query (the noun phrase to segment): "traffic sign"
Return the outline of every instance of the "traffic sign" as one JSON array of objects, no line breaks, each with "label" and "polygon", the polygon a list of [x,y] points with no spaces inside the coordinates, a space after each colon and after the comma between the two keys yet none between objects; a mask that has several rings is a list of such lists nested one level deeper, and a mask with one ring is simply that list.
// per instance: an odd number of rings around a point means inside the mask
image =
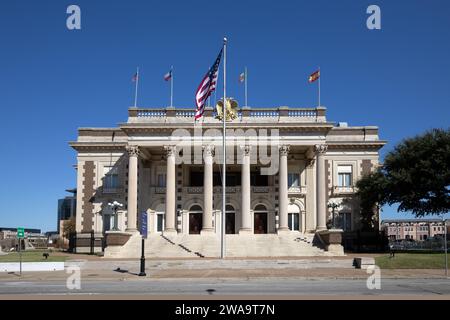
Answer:
[{"label": "traffic sign", "polygon": [[24,228],[20,227],[18,228],[17,229],[17,237],[20,238],[24,238]]}]

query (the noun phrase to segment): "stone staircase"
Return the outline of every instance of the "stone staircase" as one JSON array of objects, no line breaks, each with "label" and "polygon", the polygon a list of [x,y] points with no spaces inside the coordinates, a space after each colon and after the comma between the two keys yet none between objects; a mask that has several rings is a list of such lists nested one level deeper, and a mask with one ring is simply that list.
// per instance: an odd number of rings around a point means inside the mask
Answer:
[{"label": "stone staircase", "polygon": [[[313,243],[313,239],[314,235],[298,233],[293,232],[280,235],[272,234],[226,235],[225,241],[226,245],[226,257],[234,257],[238,258],[253,257],[300,257],[323,256],[330,256],[332,255]],[[210,235],[187,235],[183,234],[173,235],[158,235],[154,234],[149,236],[145,242],[145,253],[147,258],[211,258],[220,257],[220,236],[214,234]],[[106,248],[105,257],[116,258],[136,258],[140,257],[141,244],[141,237],[138,235],[133,235],[130,239],[122,248]]]}]

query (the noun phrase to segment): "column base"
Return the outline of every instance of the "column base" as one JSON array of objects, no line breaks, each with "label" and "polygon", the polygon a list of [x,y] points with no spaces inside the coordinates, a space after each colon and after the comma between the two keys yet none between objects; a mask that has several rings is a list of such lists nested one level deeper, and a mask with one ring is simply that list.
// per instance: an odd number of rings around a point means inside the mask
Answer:
[{"label": "column base", "polygon": [[240,228],[239,230],[239,234],[252,234],[252,232],[251,228]]},{"label": "column base", "polygon": [[200,235],[215,235],[215,232],[213,228],[202,228],[201,232],[200,230]]},{"label": "column base", "polygon": [[178,234],[177,230],[173,229],[168,229],[163,231],[163,235],[170,235],[168,236],[176,235]]},{"label": "column base", "polygon": [[133,235],[138,234],[139,234],[139,231],[135,228],[128,228],[124,231],[127,233],[129,233]]},{"label": "column base", "polygon": [[281,227],[277,229],[277,233],[278,235],[281,234],[286,234],[291,232],[292,231],[288,228],[290,227]]},{"label": "column base", "polygon": [[316,231],[320,231],[327,230],[329,229],[325,226],[318,226],[316,229]]}]

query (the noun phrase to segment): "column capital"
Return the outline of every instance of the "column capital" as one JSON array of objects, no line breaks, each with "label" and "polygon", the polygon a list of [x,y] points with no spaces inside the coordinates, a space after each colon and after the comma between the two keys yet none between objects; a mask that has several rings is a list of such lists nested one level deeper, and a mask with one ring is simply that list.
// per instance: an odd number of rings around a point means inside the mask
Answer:
[{"label": "column capital", "polygon": [[252,147],[251,145],[243,145],[241,146],[240,146],[243,155],[249,155],[251,151]]},{"label": "column capital", "polygon": [[316,155],[322,155],[326,153],[327,151],[328,145],[324,144],[317,144],[315,145],[314,146],[314,151]]},{"label": "column capital", "polygon": [[172,145],[166,145],[168,146],[164,146],[164,150],[166,151],[166,156],[169,157],[171,156],[175,156],[176,152],[176,146]]},{"label": "column capital", "polygon": [[204,154],[204,156],[214,156],[215,148],[215,146],[213,145],[206,145],[202,146],[202,147]]},{"label": "column capital", "polygon": [[279,149],[281,157],[282,156],[287,156],[290,150],[290,146],[288,145],[281,145]]},{"label": "column capital", "polygon": [[130,157],[135,157],[139,156],[140,151],[138,146],[127,146],[126,148],[127,152]]}]

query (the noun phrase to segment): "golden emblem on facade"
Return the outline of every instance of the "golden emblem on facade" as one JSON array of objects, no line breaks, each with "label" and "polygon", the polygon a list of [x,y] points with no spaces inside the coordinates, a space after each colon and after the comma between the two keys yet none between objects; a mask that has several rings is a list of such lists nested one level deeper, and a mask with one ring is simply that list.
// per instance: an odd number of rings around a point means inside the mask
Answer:
[{"label": "golden emblem on facade", "polygon": [[[237,101],[231,98],[226,98],[226,121],[231,121],[237,118],[238,116],[238,105]],[[216,109],[217,113],[216,118],[222,120],[223,120],[223,100],[219,100],[216,105]]]}]

